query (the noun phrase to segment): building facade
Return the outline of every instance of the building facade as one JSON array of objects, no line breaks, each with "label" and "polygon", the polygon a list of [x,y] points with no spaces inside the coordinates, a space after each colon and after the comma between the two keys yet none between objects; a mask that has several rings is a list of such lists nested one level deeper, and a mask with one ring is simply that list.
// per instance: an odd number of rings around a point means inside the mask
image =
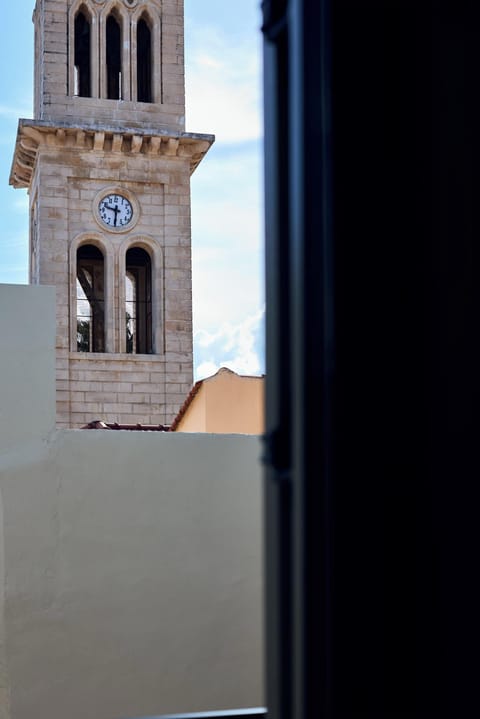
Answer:
[{"label": "building facade", "polygon": [[78,427],[97,418],[108,422],[167,424],[174,418],[192,384],[193,364],[192,335],[190,193],[190,176],[212,144],[214,136],[185,133],[184,48],[184,13],[182,0],[37,0],[33,18],[35,26],[35,95],[33,120],[20,120],[10,182],[15,187],[28,189],[30,201],[30,283],[56,286],[57,360],[57,422],[59,427]]},{"label": "building facade", "polygon": [[171,431],[191,433],[238,434],[248,434],[261,435],[265,431],[264,408],[264,376],[252,376],[240,375],[226,367],[221,367],[215,375],[196,382],[171,425]]}]

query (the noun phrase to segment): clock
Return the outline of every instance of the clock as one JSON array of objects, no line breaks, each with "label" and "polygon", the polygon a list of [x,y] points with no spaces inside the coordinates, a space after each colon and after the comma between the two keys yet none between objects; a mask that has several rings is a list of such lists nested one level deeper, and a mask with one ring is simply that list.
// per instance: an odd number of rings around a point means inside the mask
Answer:
[{"label": "clock", "polygon": [[109,228],[116,230],[120,230],[127,227],[132,221],[134,213],[132,203],[123,195],[119,193],[111,193],[101,198],[98,204],[98,213],[102,223]]}]

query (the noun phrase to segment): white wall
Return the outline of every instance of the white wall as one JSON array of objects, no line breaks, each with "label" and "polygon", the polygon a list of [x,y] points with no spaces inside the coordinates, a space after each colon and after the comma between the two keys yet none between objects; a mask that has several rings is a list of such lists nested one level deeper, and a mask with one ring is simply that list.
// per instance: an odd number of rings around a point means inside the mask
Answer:
[{"label": "white wall", "polygon": [[55,357],[54,353],[55,331],[55,316],[52,310],[56,290],[52,287],[0,285],[0,454],[17,443],[21,437],[22,443],[40,438],[53,429],[55,421],[55,396],[53,391],[55,378]]},{"label": "white wall", "polygon": [[[3,520],[0,535],[0,625],[0,716],[15,719],[109,719],[165,713],[262,705],[261,490],[258,437],[91,431],[46,431],[46,420],[36,438],[28,432],[28,442],[7,432],[7,440],[0,439],[0,495]],[[21,390],[22,382],[14,362],[6,361],[1,347],[0,397],[7,381]],[[50,395],[45,399],[50,427],[54,426],[53,375],[46,361]],[[42,396],[34,381],[29,391]],[[22,372],[32,370],[23,363]]]}]

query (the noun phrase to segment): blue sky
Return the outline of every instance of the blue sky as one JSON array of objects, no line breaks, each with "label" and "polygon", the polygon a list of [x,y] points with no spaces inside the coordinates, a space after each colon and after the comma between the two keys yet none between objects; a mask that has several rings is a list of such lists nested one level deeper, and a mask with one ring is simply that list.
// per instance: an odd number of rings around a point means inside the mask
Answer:
[{"label": "blue sky", "polygon": [[[194,338],[196,378],[207,376],[223,365],[245,374],[257,374],[264,371],[263,229],[261,79],[260,0],[242,0],[241,4],[229,0],[185,0],[186,42],[187,131],[214,133],[217,141],[192,178],[192,240],[193,262]],[[2,3],[3,22],[0,31],[0,215],[0,283],[26,283],[28,263],[28,199],[25,191],[9,188],[8,182],[18,117],[32,117],[33,39],[32,13],[35,0],[20,0],[15,3]]]}]

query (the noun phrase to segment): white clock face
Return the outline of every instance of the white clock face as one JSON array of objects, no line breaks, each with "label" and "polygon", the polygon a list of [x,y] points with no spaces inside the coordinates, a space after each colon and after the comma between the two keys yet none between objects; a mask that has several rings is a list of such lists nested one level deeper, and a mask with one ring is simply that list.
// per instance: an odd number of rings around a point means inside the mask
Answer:
[{"label": "white clock face", "polygon": [[133,210],[132,205],[127,198],[120,194],[109,194],[100,200],[98,208],[100,217],[102,221],[106,226],[117,229],[125,227],[131,222],[133,215]]}]

